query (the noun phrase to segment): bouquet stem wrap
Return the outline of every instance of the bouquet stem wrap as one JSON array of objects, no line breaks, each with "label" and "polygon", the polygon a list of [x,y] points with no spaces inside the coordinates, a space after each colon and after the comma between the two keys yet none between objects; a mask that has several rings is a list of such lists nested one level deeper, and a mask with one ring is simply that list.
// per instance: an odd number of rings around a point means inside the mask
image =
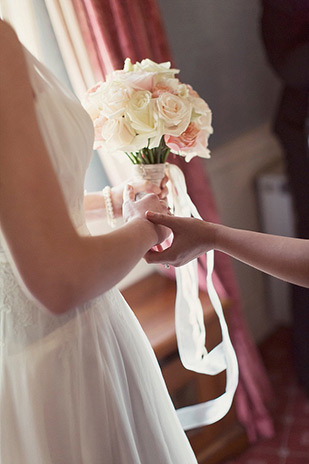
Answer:
[{"label": "bouquet stem wrap", "polygon": [[159,164],[137,164],[133,166],[134,170],[134,177],[137,179],[141,179],[146,180],[155,185],[160,186],[162,179],[164,176],[166,169],[166,164],[162,163],[157,163]]},{"label": "bouquet stem wrap", "polygon": [[[226,390],[221,396],[207,402],[186,407],[177,410],[178,416],[184,429],[187,430],[211,424],[223,418],[230,409],[238,383],[238,365],[236,355],[231,342],[221,303],[213,284],[212,275],[214,264],[214,251],[212,250],[207,253],[207,275],[206,279],[208,295],[219,320],[222,334],[222,341],[215,348],[208,352],[205,346],[206,338],[206,329],[204,324],[203,309],[199,297],[197,263],[196,259],[183,266],[176,269],[177,292],[175,310],[175,319],[177,343],[181,361],[185,368],[202,374],[215,375],[226,370]],[[195,206],[188,195],[184,175],[176,165],[166,164],[166,171],[171,183],[169,198],[170,207],[176,216],[201,218]]]}]

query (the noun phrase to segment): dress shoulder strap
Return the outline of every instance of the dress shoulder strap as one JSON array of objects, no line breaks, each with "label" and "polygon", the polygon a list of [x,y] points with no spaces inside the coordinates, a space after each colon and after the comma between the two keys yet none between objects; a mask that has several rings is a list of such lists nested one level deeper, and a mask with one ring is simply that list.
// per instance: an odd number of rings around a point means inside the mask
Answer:
[{"label": "dress shoulder strap", "polygon": [[25,47],[23,45],[23,48],[28,66],[28,71],[31,84],[35,95],[37,95],[49,88],[61,90],[61,92],[71,99],[76,100],[78,99],[71,90],[67,86],[63,85],[61,81],[41,62]]}]

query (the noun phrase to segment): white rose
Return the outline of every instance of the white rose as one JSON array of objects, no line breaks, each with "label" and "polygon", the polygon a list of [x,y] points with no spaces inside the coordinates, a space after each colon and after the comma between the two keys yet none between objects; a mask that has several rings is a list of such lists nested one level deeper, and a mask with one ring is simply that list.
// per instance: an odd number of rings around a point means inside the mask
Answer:
[{"label": "white rose", "polygon": [[210,134],[214,133],[213,132],[213,128],[211,125],[212,117],[212,113],[210,112],[205,115],[202,115],[198,117],[195,119],[195,123],[197,124],[200,129],[205,130]]},{"label": "white rose", "polygon": [[160,123],[156,106],[152,98],[151,92],[147,91],[136,91],[127,106],[126,117],[130,122],[130,126],[135,130],[137,134],[133,142],[134,146],[134,150],[138,150],[148,145],[149,138],[151,147],[158,145],[163,134],[163,125]]},{"label": "white rose", "polygon": [[127,73],[128,72],[132,72],[139,71],[155,73],[166,73],[166,72],[175,74],[180,72],[176,69],[171,69],[171,62],[157,63],[149,59],[145,59],[140,62],[132,63],[130,58],[126,58],[124,64],[123,71]]},{"label": "white rose", "polygon": [[134,67],[132,63],[130,58],[126,58],[124,62],[124,64],[123,71],[126,72],[132,72],[134,69]]},{"label": "white rose", "polygon": [[127,106],[126,114],[130,121],[131,125],[137,133],[149,133],[155,130],[156,126],[156,119],[154,115],[152,100],[152,94],[148,91],[141,90],[135,92],[132,97]]},{"label": "white rose", "polygon": [[165,87],[171,89],[172,94],[173,93],[178,94],[179,79],[172,77],[167,76],[161,73],[160,74],[156,74],[154,77],[154,86],[161,87]]},{"label": "white rose", "polygon": [[178,86],[177,84],[176,92],[179,97],[183,98],[187,98],[189,94],[188,88],[186,84],[179,84]]},{"label": "white rose", "polygon": [[[154,84],[163,80],[168,79],[175,79],[175,74],[179,73],[179,70],[171,68],[171,62],[157,63],[149,59],[145,59],[140,62],[137,62],[133,65],[130,60],[126,58],[123,70],[129,79],[130,73],[143,74],[152,74],[154,80]],[[152,90],[149,86],[146,90]]]},{"label": "white rose", "polygon": [[133,65],[134,71],[141,70],[139,71],[158,73],[167,73],[171,75],[172,74],[173,75],[179,72],[179,70],[169,68],[171,67],[171,62],[157,63],[149,59],[145,59],[140,62],[137,62]]},{"label": "white rose", "polygon": [[101,129],[101,135],[106,144],[107,147],[113,150],[117,150],[121,148],[131,144],[132,140],[134,139],[135,133],[129,126],[126,122],[124,117],[117,119],[110,119],[106,120]]},{"label": "white rose", "polygon": [[159,115],[159,118],[163,120],[164,126],[164,133],[170,135],[178,136],[185,131],[187,127],[190,122],[192,108],[190,103],[187,99],[183,99],[176,95],[166,92],[160,95],[156,101],[157,106]]},{"label": "white rose", "polygon": [[113,81],[104,84],[106,84],[102,90],[100,97],[101,99],[100,105],[101,109],[101,113],[108,118],[116,119],[124,115],[127,104],[131,97],[133,91],[131,87],[122,82]]},{"label": "white rose", "polygon": [[188,99],[192,105],[193,111],[196,113],[201,114],[205,114],[211,111],[208,105],[202,98],[193,96],[189,96]]},{"label": "white rose", "polygon": [[190,97],[189,95],[189,100],[192,105],[192,112],[191,121],[195,122],[201,129],[206,129],[210,134],[213,133],[213,129],[211,125],[212,121],[212,113],[208,105],[202,98],[198,97]]},{"label": "white rose", "polygon": [[151,91],[154,85],[154,80],[155,74],[151,72],[134,71],[134,72],[123,73],[121,70],[117,75],[117,79],[125,85],[129,86],[134,90],[146,90]]}]

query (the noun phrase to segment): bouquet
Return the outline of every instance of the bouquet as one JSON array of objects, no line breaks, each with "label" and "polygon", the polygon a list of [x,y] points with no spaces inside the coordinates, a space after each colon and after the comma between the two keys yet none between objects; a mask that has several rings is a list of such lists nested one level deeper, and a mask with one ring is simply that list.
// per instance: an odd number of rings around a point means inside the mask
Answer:
[{"label": "bouquet", "polygon": [[[147,171],[164,169],[169,152],[182,156],[188,161],[197,156],[209,158],[208,141],[209,135],[213,132],[211,124],[211,112],[207,104],[189,85],[181,83],[175,76],[179,71],[171,68],[170,62],[158,64],[148,59],[133,64],[127,57],[122,70],[115,71],[108,75],[105,82],[99,82],[87,92],[84,104],[94,123],[95,131],[95,148],[100,148],[108,154],[120,152],[125,153],[139,171],[138,176],[159,184],[164,172],[153,175]],[[207,253],[207,289],[215,311],[218,316],[222,331],[222,343],[209,353],[205,347],[206,331],[203,320],[203,310],[198,294],[197,261],[192,261],[176,270],[177,292],[175,316],[177,341],[180,357],[185,367],[196,372],[212,375],[226,370],[226,392],[217,398],[203,404],[178,409],[179,418],[185,430],[212,423],[222,418],[230,408],[238,381],[238,371],[237,360],[229,336],[221,304],[212,282],[211,275],[213,267],[214,254],[212,250]],[[168,176],[172,186],[170,190],[172,212],[179,216],[191,216],[201,219],[187,192],[184,175],[176,165],[168,165]]]},{"label": "bouquet", "polygon": [[185,161],[189,161],[195,156],[209,158],[208,141],[209,136],[213,131],[211,124],[212,115],[208,105],[189,85],[182,83],[175,77],[179,70],[171,68],[170,62],[158,64],[148,59],[132,64],[131,59],[126,58],[123,69],[115,71],[108,75],[105,82],[100,82],[88,90],[83,104],[93,120],[95,131],[95,149],[100,148],[109,154],[119,152],[126,153],[132,163],[140,165],[164,163],[170,152],[185,157]]}]

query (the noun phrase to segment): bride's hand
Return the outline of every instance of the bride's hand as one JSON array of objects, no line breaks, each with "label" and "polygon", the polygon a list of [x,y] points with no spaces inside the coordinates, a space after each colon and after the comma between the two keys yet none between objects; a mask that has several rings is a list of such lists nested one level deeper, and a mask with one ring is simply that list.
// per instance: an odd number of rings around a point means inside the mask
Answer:
[{"label": "bride's hand", "polygon": [[144,180],[138,181],[130,180],[116,186],[111,189],[111,194],[115,217],[121,216],[122,212],[124,193],[127,184],[129,183],[133,189],[134,196],[141,192],[150,193],[156,194],[161,200],[165,200],[167,196],[168,190],[166,186],[168,179],[165,175],[163,179],[162,179],[160,187],[157,186],[148,181]]},{"label": "bride's hand", "polygon": [[[149,221],[146,218],[146,212],[150,210],[158,213],[165,214],[169,214],[168,206],[164,198],[162,201],[156,194],[152,193],[146,195],[142,198],[137,200],[135,198],[135,192],[133,188],[130,184],[127,184],[124,190],[123,199],[123,216],[125,223],[135,219],[139,219]],[[158,244],[162,242],[167,239],[171,232],[167,227],[153,224],[154,227],[158,236]]]}]

